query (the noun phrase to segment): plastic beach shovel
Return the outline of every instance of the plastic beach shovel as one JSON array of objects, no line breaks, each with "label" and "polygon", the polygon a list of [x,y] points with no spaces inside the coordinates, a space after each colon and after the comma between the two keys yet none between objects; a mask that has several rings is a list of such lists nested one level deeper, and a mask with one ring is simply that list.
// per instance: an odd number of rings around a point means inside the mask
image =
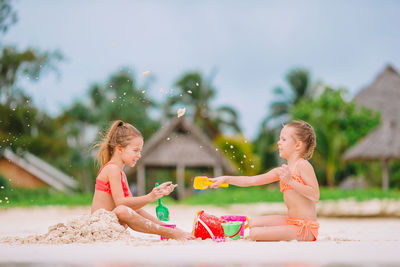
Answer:
[{"label": "plastic beach shovel", "polygon": [[[168,221],[169,219],[169,211],[167,207],[162,204],[161,198],[159,198],[158,201],[158,206],[156,208],[156,212],[157,218],[161,221]],[[158,187],[159,185],[159,183],[156,183],[155,186]]]},{"label": "plastic beach shovel", "polygon": [[[194,180],[193,186],[195,189],[204,190],[208,188],[213,182],[210,181],[208,177],[204,176],[196,176]],[[218,187],[229,187],[229,184],[225,183],[221,183],[223,184],[218,185]]]}]

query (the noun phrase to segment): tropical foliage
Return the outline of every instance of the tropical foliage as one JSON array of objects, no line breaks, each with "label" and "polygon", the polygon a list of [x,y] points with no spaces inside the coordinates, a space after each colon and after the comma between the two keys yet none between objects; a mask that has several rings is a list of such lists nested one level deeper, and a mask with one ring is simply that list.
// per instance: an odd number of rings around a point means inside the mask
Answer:
[{"label": "tropical foliage", "polygon": [[231,106],[223,106],[216,108],[212,107],[211,102],[216,95],[216,91],[211,84],[210,79],[206,80],[199,72],[189,72],[180,77],[175,85],[179,91],[176,94],[169,97],[163,107],[163,113],[168,117],[176,116],[177,107],[185,107],[187,110],[187,117],[190,117],[198,127],[204,131],[211,139],[215,139],[219,135],[228,132],[232,134],[237,134],[242,132],[238,122],[238,114]]},{"label": "tropical foliage", "polygon": [[[344,90],[335,90],[327,86],[322,94],[317,99],[301,99],[291,110],[291,114],[292,118],[306,121],[313,126],[317,137],[317,145],[313,161],[321,180],[330,186],[334,186],[336,182],[335,177],[340,169],[347,168],[346,164],[342,159],[343,153],[374,128],[379,124],[379,114],[363,108],[357,108],[353,102],[348,102],[344,100],[343,95],[347,92]],[[339,180],[344,177],[336,177]]]}]

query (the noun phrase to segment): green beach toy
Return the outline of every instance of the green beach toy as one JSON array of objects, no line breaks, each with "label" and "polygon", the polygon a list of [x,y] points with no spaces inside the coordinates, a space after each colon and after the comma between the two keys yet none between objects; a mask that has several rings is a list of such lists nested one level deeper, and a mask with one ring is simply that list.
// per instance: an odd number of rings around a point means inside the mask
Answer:
[{"label": "green beach toy", "polygon": [[[156,212],[157,218],[161,221],[168,221],[169,219],[169,212],[168,208],[164,205],[163,205],[160,197],[158,200],[158,206],[156,208]],[[155,186],[158,187],[159,185],[159,183],[155,183]]]},{"label": "green beach toy", "polygon": [[240,238],[240,232],[242,224],[242,222],[238,221],[235,221],[231,222],[221,223],[221,224],[223,228],[225,237],[227,237],[233,240],[239,240]]}]

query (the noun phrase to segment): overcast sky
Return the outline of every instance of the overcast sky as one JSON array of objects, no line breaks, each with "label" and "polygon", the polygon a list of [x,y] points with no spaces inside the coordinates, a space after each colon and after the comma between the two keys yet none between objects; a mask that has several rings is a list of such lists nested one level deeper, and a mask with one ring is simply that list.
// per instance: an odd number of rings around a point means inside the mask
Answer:
[{"label": "overcast sky", "polygon": [[216,71],[213,84],[218,91],[212,106],[231,105],[240,112],[240,124],[248,137],[253,138],[256,134],[261,121],[267,115],[273,96],[272,91],[275,86],[287,86],[284,77],[291,68],[302,66],[310,70],[313,81],[323,81],[335,87],[347,87],[353,95],[371,82],[387,64],[392,64],[396,69],[400,70],[400,1],[160,1],[69,1],[21,0],[13,3],[20,19],[3,38],[4,43],[13,44],[20,48],[34,47],[43,50],[60,50],[67,59],[59,65],[61,76],[58,80],[55,74],[42,77],[38,83],[27,83],[22,80],[20,84],[39,107],[55,115],[75,100],[86,97],[88,88],[95,82],[104,83],[111,74],[126,66],[133,69],[140,85],[149,77],[142,77],[141,73],[149,69],[156,79],[151,88],[146,88],[148,93],[161,102],[166,96],[160,93],[160,89],[170,89],[184,71],[200,71],[207,77]]}]

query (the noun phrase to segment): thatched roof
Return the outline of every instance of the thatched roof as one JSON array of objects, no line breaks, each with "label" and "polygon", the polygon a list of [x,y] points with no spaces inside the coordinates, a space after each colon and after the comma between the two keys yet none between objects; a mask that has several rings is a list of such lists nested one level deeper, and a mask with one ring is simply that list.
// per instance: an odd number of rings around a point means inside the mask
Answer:
[{"label": "thatched roof", "polygon": [[362,90],[356,95],[354,100],[358,105],[367,107],[376,111],[380,111],[381,115],[381,123],[378,127],[365,137],[355,146],[345,153],[344,160],[362,160],[385,159],[393,159],[400,158],[400,75],[393,67],[389,65],[385,69],[376,79],[371,85]]},{"label": "thatched roof", "polygon": [[364,138],[355,146],[345,153],[344,157],[345,160],[364,160],[387,159],[396,159],[400,158],[400,128],[397,121],[385,121],[377,128]]},{"label": "thatched roof", "polygon": [[187,167],[221,167],[224,173],[229,174],[235,174],[235,168],[202,132],[192,123],[184,117],[180,117],[172,120],[154,135],[149,141],[145,142],[141,158],[137,165],[165,167],[173,167],[179,165],[183,165]]},{"label": "thatched roof", "polygon": [[390,65],[388,65],[383,72],[379,74],[375,81],[369,86],[363,89],[355,96],[354,101],[359,105],[367,107],[373,110],[380,111],[381,115],[384,120],[398,120],[400,115],[400,76],[398,72]]}]

